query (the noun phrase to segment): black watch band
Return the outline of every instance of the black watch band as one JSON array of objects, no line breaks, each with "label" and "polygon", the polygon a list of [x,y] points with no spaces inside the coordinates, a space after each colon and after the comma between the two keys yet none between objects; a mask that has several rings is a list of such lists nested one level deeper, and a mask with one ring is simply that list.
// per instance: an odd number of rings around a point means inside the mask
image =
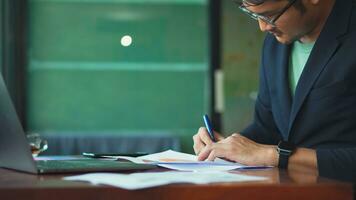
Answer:
[{"label": "black watch band", "polygon": [[277,151],[279,155],[279,160],[278,167],[283,169],[287,169],[288,167],[288,163],[290,155],[292,155],[296,147],[294,144],[286,141],[280,141],[277,147]]}]

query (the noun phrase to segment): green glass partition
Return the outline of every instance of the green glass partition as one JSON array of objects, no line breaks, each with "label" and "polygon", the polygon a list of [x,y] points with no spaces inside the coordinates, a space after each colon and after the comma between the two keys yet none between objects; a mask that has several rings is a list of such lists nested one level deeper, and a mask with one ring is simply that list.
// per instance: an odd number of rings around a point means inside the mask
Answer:
[{"label": "green glass partition", "polygon": [[[181,136],[184,151],[191,152],[191,137],[202,124],[202,114],[209,112],[210,94],[208,70],[209,53],[208,44],[208,2],[203,0],[64,0],[29,0],[29,65],[27,69],[27,126],[30,131],[58,134],[77,131],[90,133],[107,132],[119,134],[152,134],[156,131]],[[132,40],[132,45],[124,47],[121,42],[124,36],[129,36]]]},{"label": "green glass partition", "polygon": [[240,131],[250,124],[253,117],[255,100],[257,96],[258,86],[258,72],[260,61],[263,39],[265,34],[260,31],[257,22],[249,17],[238,9],[238,5],[233,0],[222,0],[222,12],[224,16],[222,20],[222,66],[225,76],[225,110],[222,123],[226,135]]}]

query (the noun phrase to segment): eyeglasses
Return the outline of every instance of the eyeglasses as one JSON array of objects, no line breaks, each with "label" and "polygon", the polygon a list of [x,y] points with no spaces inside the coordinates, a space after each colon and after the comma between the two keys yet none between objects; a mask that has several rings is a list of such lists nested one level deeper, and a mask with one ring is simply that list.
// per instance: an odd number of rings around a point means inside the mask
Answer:
[{"label": "eyeglasses", "polygon": [[275,17],[272,18],[267,16],[262,15],[253,12],[248,9],[247,10],[248,4],[247,6],[242,3],[240,3],[239,8],[240,9],[245,13],[251,17],[252,18],[256,20],[261,20],[266,23],[272,26],[272,27],[276,27],[276,22],[289,8],[298,0],[292,0],[294,1],[290,1]]}]

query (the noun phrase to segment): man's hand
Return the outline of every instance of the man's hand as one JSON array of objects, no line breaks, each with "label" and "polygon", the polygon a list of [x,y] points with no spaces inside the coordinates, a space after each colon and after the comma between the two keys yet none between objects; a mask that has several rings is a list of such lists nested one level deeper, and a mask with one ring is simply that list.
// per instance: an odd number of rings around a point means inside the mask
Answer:
[{"label": "man's hand", "polygon": [[[196,154],[196,155],[200,155],[199,154],[204,147],[208,145],[211,145],[213,142],[210,137],[208,131],[207,133],[207,129],[204,127],[200,127],[198,131],[193,137],[194,144],[193,147]],[[224,139],[224,137],[220,134],[214,131],[214,136],[217,142],[218,142]]]},{"label": "man's hand", "polygon": [[[218,157],[237,162],[242,164],[249,165],[278,166],[278,154],[276,150],[276,146],[259,144],[239,134],[234,134],[224,139],[220,139],[217,143],[213,143],[206,132],[206,136],[204,136],[204,130],[200,130],[195,138],[194,143],[194,149],[198,156],[198,160],[213,160]],[[203,147],[203,149],[200,148]]]}]

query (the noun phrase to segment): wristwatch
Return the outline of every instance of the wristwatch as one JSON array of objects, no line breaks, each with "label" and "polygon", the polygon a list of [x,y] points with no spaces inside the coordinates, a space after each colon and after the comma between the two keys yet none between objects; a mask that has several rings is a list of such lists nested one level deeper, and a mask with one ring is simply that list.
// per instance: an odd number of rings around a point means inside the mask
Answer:
[{"label": "wristwatch", "polygon": [[280,141],[277,147],[277,151],[279,155],[279,160],[278,167],[283,169],[287,169],[288,165],[288,161],[290,156],[293,154],[296,147],[293,143],[285,141]]}]

